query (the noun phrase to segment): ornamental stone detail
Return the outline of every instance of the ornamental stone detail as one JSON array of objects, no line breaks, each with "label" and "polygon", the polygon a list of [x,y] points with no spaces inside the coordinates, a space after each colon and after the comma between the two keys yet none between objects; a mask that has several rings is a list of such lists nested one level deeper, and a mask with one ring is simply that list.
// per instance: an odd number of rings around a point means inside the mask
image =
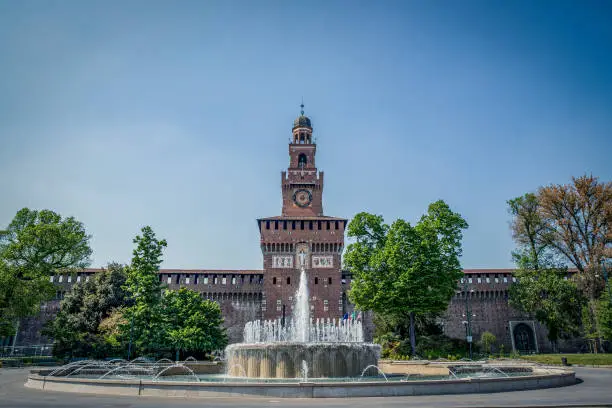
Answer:
[{"label": "ornamental stone detail", "polygon": [[313,268],[333,268],[333,256],[312,256],[312,264]]},{"label": "ornamental stone detail", "polygon": [[293,268],[293,256],[291,255],[280,255],[276,256],[272,256],[272,267],[275,268]]}]

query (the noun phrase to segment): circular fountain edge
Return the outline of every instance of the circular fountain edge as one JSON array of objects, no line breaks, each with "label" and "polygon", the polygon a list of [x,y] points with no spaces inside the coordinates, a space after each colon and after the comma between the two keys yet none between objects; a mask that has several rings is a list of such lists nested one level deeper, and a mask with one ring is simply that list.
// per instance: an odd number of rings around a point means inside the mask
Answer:
[{"label": "circular fountain edge", "polygon": [[448,380],[420,380],[401,382],[334,382],[318,383],[312,382],[290,383],[244,383],[234,382],[218,383],[136,380],[104,380],[62,377],[46,377],[33,371],[28,377],[26,387],[50,391],[88,393],[118,395],[200,398],[238,396],[251,397],[308,398],[369,397],[457,394],[476,393],[487,393],[549,388],[576,384],[575,372],[557,367],[541,367],[533,366],[534,374],[529,376],[520,376],[499,378],[464,378]]}]

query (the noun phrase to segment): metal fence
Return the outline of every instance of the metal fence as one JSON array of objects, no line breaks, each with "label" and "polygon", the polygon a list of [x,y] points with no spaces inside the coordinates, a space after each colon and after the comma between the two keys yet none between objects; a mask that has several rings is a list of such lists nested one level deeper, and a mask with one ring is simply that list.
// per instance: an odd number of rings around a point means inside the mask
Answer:
[{"label": "metal fence", "polygon": [[39,345],[21,346],[6,346],[0,347],[0,357],[12,357],[51,356],[52,352],[52,348],[53,344],[37,344]]}]

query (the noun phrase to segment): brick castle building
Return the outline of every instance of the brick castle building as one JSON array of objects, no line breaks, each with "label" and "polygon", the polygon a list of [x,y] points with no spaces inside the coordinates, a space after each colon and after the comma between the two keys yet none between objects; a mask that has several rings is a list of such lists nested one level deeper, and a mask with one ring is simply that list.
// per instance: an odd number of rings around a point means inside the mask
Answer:
[{"label": "brick castle building", "polygon": [[[338,318],[354,310],[346,298],[351,282],[350,272],[341,270],[341,255],[344,248],[344,234],[348,219],[324,215],[323,204],[324,176],[316,167],[316,149],[311,122],[302,110],[301,115],[294,121],[291,141],[288,147],[290,159],[289,166],[281,175],[282,215],[257,219],[260,235],[260,245],[263,257],[263,270],[205,270],[161,269],[158,278],[171,289],[187,287],[200,292],[203,297],[219,303],[223,313],[230,342],[241,342],[243,325],[249,320],[291,317],[294,297],[299,284],[300,262],[304,262],[308,279],[311,313],[314,318]],[[458,289],[440,323],[447,336],[466,339],[468,319],[475,342],[483,331],[491,331],[506,351],[513,350],[530,352],[550,350],[545,328],[532,318],[513,310],[508,303],[508,290],[514,279],[512,269],[464,270],[464,276],[458,284]],[[50,278],[57,286],[57,297],[43,306],[39,317],[21,320],[17,337],[1,339],[2,345],[24,346],[51,342],[41,335],[42,324],[57,313],[60,301],[73,284],[86,279],[101,269],[86,269],[74,276],[58,275]],[[369,315],[365,314],[366,339],[372,340],[373,327]],[[561,348],[574,348],[567,344],[561,344]]]}]

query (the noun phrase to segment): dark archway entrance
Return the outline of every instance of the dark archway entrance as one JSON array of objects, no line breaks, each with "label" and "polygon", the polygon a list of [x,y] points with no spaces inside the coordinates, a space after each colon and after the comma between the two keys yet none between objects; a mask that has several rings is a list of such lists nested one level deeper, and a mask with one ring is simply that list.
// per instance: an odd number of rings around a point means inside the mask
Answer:
[{"label": "dark archway entrance", "polygon": [[535,342],[535,338],[534,333],[531,327],[524,323],[518,323],[514,328],[513,333],[515,348],[518,351],[522,353],[529,353],[536,352]]}]

